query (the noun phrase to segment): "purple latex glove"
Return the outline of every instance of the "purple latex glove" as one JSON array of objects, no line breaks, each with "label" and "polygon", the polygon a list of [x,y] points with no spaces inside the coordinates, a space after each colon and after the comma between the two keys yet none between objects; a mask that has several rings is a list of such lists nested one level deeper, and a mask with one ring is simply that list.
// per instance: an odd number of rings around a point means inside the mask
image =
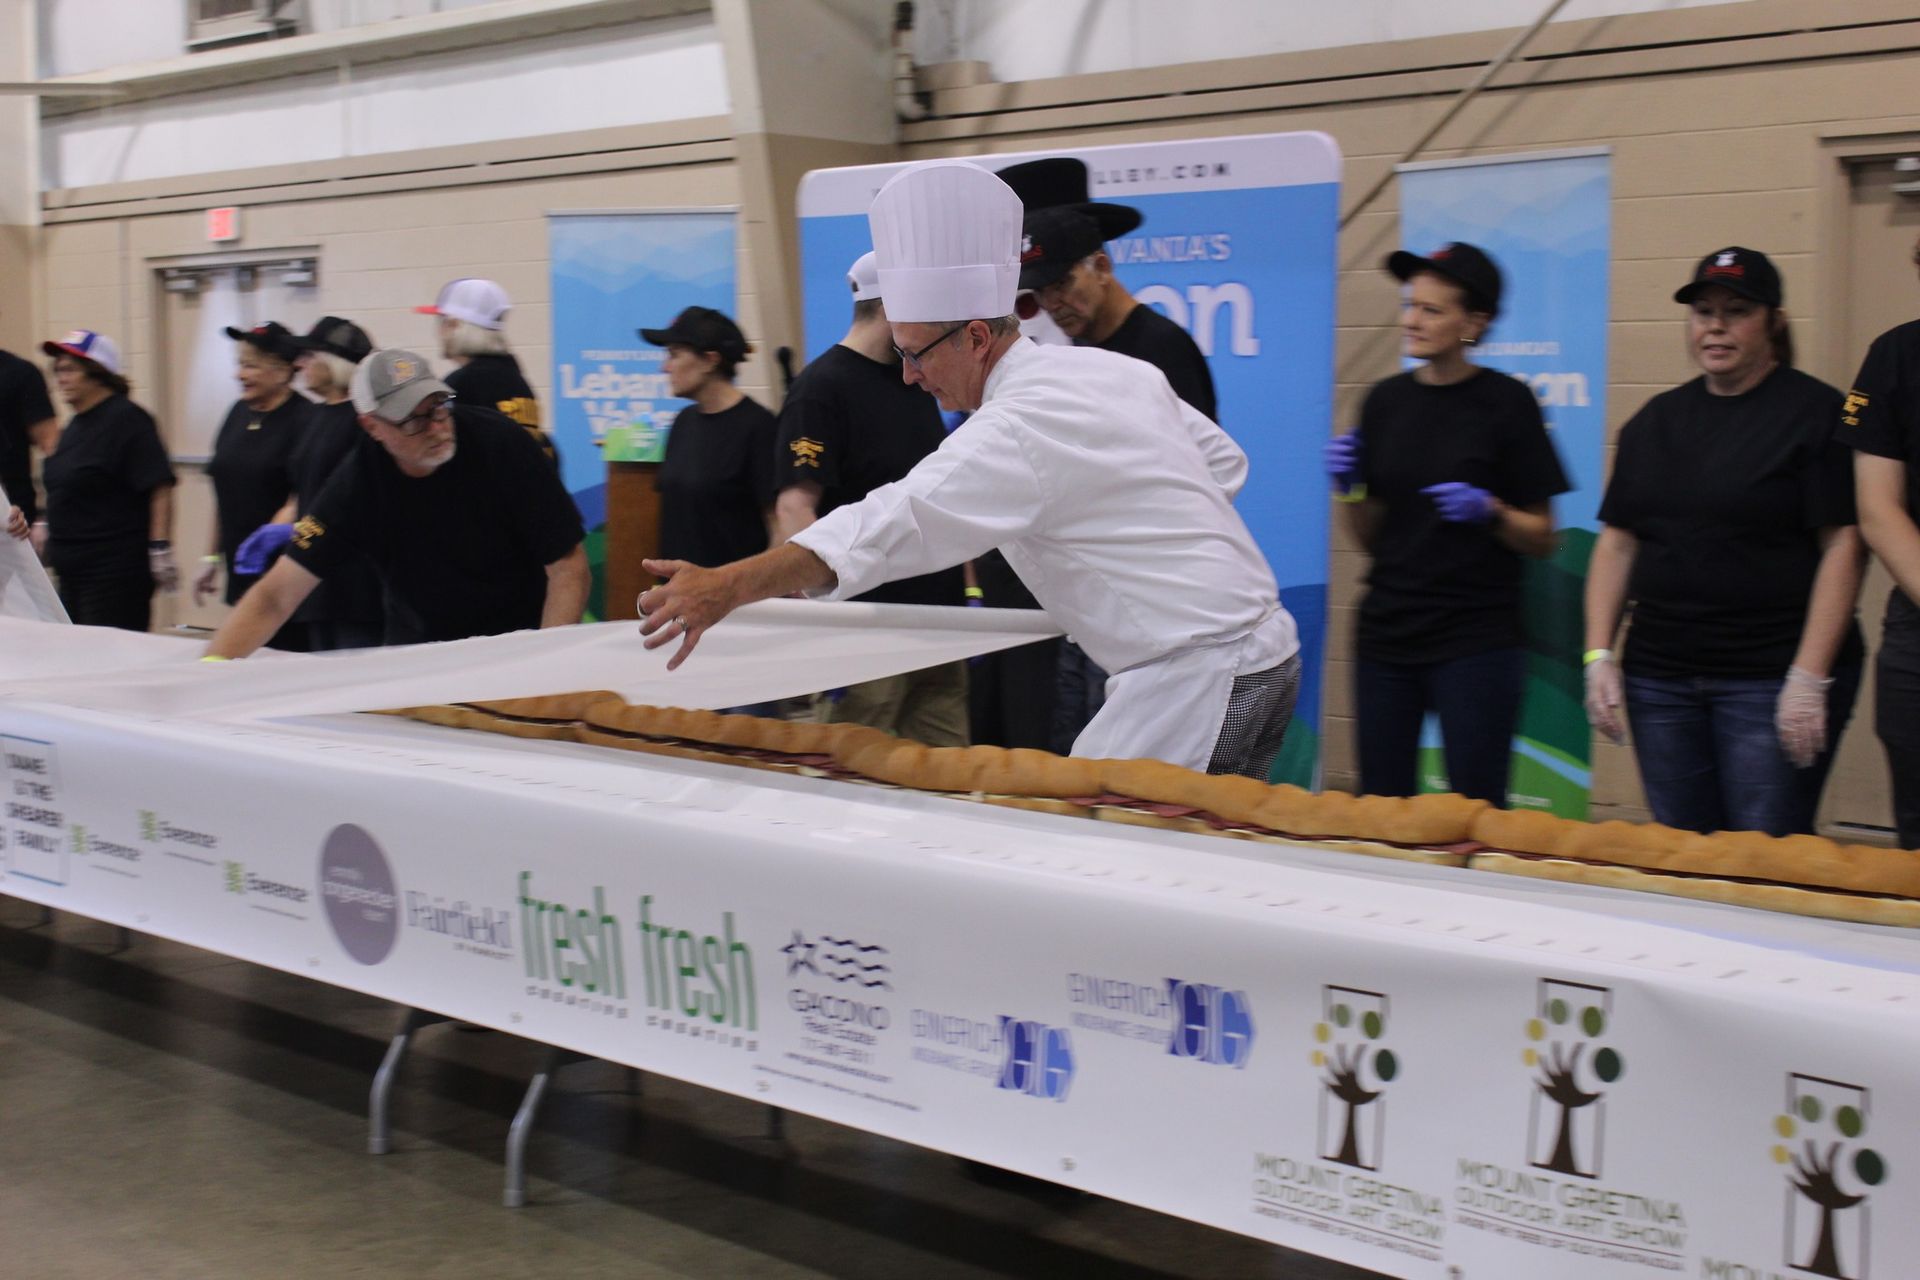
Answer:
[{"label": "purple latex glove", "polygon": [[1323,451],[1325,468],[1336,492],[1343,496],[1349,494],[1358,482],[1363,452],[1362,442],[1357,431],[1350,430],[1329,440]]},{"label": "purple latex glove", "polygon": [[1432,499],[1442,519],[1452,523],[1485,524],[1495,517],[1494,499],[1488,491],[1464,482],[1446,482],[1425,487],[1420,491]]},{"label": "purple latex glove", "polygon": [[264,572],[272,556],[289,542],[292,536],[293,526],[288,523],[271,523],[259,527],[240,544],[234,555],[233,568],[236,573],[257,574]]}]

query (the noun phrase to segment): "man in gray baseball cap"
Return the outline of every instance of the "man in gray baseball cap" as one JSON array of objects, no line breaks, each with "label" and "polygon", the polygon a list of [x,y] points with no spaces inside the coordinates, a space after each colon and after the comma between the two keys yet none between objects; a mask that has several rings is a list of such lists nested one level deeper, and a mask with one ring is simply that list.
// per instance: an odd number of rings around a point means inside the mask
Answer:
[{"label": "man in gray baseball cap", "polygon": [[392,348],[372,353],[355,368],[350,395],[366,439],[345,459],[296,525],[285,555],[242,599],[208,646],[208,659],[245,657],[265,642],[327,575],[362,554],[375,565],[387,589],[386,644],[448,640],[578,622],[591,584],[578,511],[536,441],[514,422],[492,409],[459,403],[421,355]]}]

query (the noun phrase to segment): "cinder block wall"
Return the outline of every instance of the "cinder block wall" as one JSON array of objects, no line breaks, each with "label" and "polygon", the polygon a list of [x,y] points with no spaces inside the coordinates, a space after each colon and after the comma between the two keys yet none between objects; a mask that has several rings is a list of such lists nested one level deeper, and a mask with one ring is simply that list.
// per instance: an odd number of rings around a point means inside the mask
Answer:
[{"label": "cinder block wall", "polygon": [[[1543,62],[1506,73],[1452,122],[1420,158],[1436,159],[1595,146],[1612,147],[1613,206],[1607,467],[1619,428],[1651,395],[1694,376],[1672,295],[1702,253],[1732,242],[1762,248],[1784,271],[1801,368],[1844,386],[1861,353],[1834,350],[1825,309],[1843,265],[1824,259],[1836,233],[1837,141],[1881,135],[1889,152],[1920,148],[1920,119],[1910,87],[1920,79],[1911,33],[1893,49],[1884,30],[1854,41],[1835,33],[1761,34],[1792,17],[1786,6],[1762,2],[1552,27],[1527,52]],[[1439,116],[1444,104],[1511,33],[1422,41],[1419,49],[1381,46],[1049,82],[999,90],[1000,112],[909,127],[907,152],[912,158],[1307,129],[1330,133],[1343,151],[1345,202],[1350,207]],[[1390,184],[1340,235],[1334,431],[1352,424],[1367,388],[1398,369],[1397,287],[1379,266],[1399,240],[1397,189]],[[1328,786],[1355,787],[1350,654],[1365,557],[1333,521],[1324,759]],[[1648,817],[1630,750],[1600,740],[1594,754],[1594,817]],[[1830,0],[1828,17],[1864,21],[1894,16],[1891,5]],[[981,91],[937,97],[935,110],[958,110],[990,97]],[[1870,714],[1857,713],[1851,733],[1871,733]],[[1465,71],[1407,71],[1419,67],[1465,66]],[[1619,45],[1621,53],[1596,54],[1598,44]],[[1409,88],[1435,94],[1409,101]]]},{"label": "cinder block wall", "polygon": [[[1613,148],[1613,256],[1608,401],[1610,436],[1650,394],[1691,376],[1670,294],[1701,252],[1734,241],[1766,249],[1785,271],[1803,368],[1830,381],[1845,381],[1859,355],[1829,342],[1829,300],[1835,303],[1836,144],[1874,138],[1890,152],[1920,148],[1920,118],[1910,90],[1920,72],[1910,6],[1887,0],[1821,0],[1826,30],[1807,30],[1806,5],[1789,0],[1748,3],[1555,25],[1440,135],[1423,159],[1603,145]],[[323,307],[364,320],[382,342],[431,344],[430,322],[409,310],[455,274],[498,277],[517,299],[511,334],[541,395],[549,395],[546,209],[728,205],[773,197],[743,192],[724,119],[620,131],[617,139],[576,135],[361,162],[49,194],[44,250],[47,328],[108,327],[126,342],[136,381],[152,386],[156,259],[204,251],[199,211],[212,203],[247,203],[247,248],[318,248]],[[1348,203],[1371,186],[1512,35],[1492,31],[1431,40],[944,91],[934,97],[934,119],[904,126],[902,159],[1304,129],[1327,131],[1343,149]],[[1396,289],[1378,264],[1397,243],[1399,210],[1392,185],[1341,234],[1334,430],[1351,422],[1366,388],[1397,368]],[[1334,524],[1326,738],[1328,785],[1354,785],[1349,656],[1363,557]],[[1595,816],[1646,816],[1630,754],[1603,742],[1595,752]],[[766,346],[741,372],[749,393],[774,404],[778,378]],[[751,338],[764,331],[745,263],[739,319]],[[204,521],[205,498],[188,492],[183,521]],[[580,159],[594,151],[619,150],[619,161]],[[488,167],[450,174],[446,166],[472,161]]]}]

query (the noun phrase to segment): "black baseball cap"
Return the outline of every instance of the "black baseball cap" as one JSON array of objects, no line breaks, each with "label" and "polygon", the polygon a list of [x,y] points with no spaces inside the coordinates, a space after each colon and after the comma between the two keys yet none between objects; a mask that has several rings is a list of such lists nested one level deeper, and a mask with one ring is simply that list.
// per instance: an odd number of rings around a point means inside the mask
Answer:
[{"label": "black baseball cap", "polygon": [[691,306],[680,312],[665,329],[642,328],[637,331],[642,340],[658,346],[682,345],[697,351],[713,351],[736,361],[751,352],[752,348],[735,322],[722,312],[707,307]]},{"label": "black baseball cap", "polygon": [[1093,218],[1075,208],[1064,206],[1034,210],[1024,217],[1018,287],[1023,290],[1042,289],[1065,277],[1079,261],[1102,249],[1106,239]]},{"label": "black baseball cap", "polygon": [[1386,259],[1385,269],[1403,283],[1422,271],[1437,274],[1461,286],[1466,291],[1469,310],[1482,310],[1497,315],[1503,292],[1503,277],[1498,267],[1483,250],[1466,242],[1448,242],[1424,256],[1404,250],[1395,251]]},{"label": "black baseball cap", "polygon": [[317,321],[308,335],[294,339],[302,351],[324,352],[335,355],[357,364],[373,351],[373,344],[368,334],[357,325],[338,316],[326,316]]},{"label": "black baseball cap", "polygon": [[1673,294],[1675,302],[1689,305],[1704,288],[1716,285],[1769,307],[1782,306],[1784,295],[1783,285],[1778,271],[1764,253],[1739,246],[1731,246],[1706,255],[1697,264],[1691,281]]},{"label": "black baseball cap", "polygon": [[281,323],[269,321],[246,330],[228,327],[223,330],[230,339],[244,342],[267,354],[291,363],[304,350],[298,338]]}]

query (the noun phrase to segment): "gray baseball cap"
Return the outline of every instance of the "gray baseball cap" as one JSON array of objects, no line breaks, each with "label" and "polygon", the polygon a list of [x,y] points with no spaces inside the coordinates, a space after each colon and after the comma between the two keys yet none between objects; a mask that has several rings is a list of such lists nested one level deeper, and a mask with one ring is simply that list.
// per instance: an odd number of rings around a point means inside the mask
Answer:
[{"label": "gray baseball cap", "polygon": [[452,395],[451,389],[434,375],[427,359],[402,349],[385,349],[373,352],[356,366],[350,385],[350,395],[356,410],[395,424],[404,422],[428,396],[437,394]]}]

